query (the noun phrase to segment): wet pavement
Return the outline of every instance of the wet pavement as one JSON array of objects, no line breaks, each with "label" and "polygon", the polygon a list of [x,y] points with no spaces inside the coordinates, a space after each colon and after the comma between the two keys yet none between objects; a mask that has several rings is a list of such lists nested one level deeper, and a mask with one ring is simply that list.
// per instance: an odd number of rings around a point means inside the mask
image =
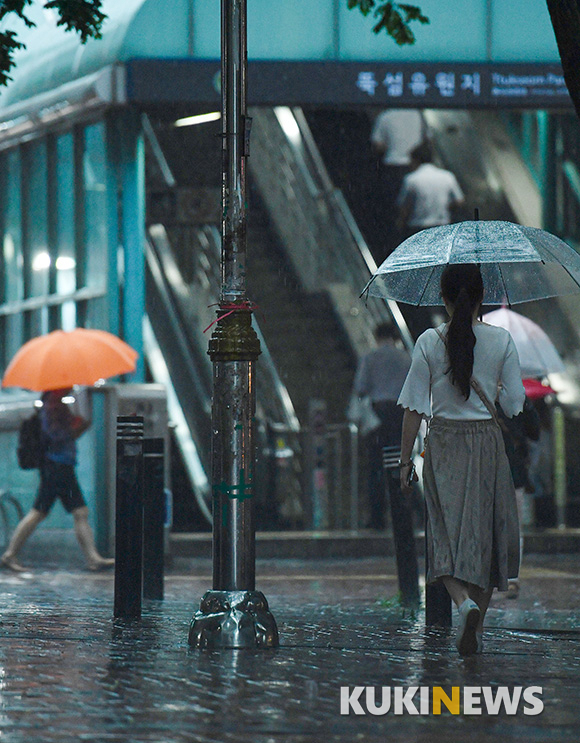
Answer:
[{"label": "wet pavement", "polygon": [[[454,631],[425,630],[422,610],[414,614],[398,604],[394,560],[374,558],[343,560],[263,560],[257,565],[258,589],[265,593],[280,630],[280,647],[274,650],[200,651],[187,646],[188,625],[204,591],[211,587],[211,563],[206,560],[177,559],[167,575],[164,602],[145,602],[142,621],[113,620],[113,574],[92,574],[75,565],[76,554],[52,554],[48,563],[37,544],[24,556],[34,571],[21,577],[1,571],[0,676],[0,742],[104,741],[221,743],[231,741],[264,743],[320,741],[469,741],[473,743],[496,740],[577,742],[580,737],[580,584],[577,555],[526,555],[519,598],[513,601],[497,593],[492,600],[483,655],[461,659],[454,647]],[[364,692],[359,699],[366,714],[341,715],[341,686],[351,693],[356,686],[372,686],[379,706],[383,687],[398,688],[441,687],[451,700],[456,686],[464,696],[466,687],[507,687],[511,696],[517,687],[542,686],[543,711],[536,715],[525,714],[533,707],[521,701],[510,715],[502,706],[495,715],[484,705],[481,714],[464,714],[465,696],[461,697],[461,714],[451,714],[443,703],[441,714],[433,714],[432,703],[421,714],[418,691],[409,705],[393,704],[386,714],[372,715]]]}]

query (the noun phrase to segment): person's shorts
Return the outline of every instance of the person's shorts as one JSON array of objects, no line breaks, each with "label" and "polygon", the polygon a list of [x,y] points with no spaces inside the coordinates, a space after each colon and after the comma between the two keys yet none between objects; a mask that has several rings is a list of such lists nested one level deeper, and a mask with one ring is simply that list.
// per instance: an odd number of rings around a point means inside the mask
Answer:
[{"label": "person's shorts", "polygon": [[41,478],[39,489],[33,508],[45,514],[49,512],[57,498],[60,499],[65,510],[70,513],[76,509],[86,506],[76,475],[74,465],[63,464],[45,460],[40,472]]}]

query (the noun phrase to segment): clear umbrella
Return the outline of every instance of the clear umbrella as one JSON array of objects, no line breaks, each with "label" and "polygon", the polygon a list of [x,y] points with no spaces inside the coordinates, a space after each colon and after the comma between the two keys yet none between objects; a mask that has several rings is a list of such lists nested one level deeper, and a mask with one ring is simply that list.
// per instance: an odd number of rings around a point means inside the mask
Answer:
[{"label": "clear umbrella", "polygon": [[419,306],[443,305],[440,295],[440,276],[447,264],[480,263],[485,289],[484,303],[489,304],[513,304],[561,295],[580,293],[580,255],[560,239],[541,229],[517,225],[506,221],[465,221],[464,222],[426,229],[405,240],[379,267],[362,293]]},{"label": "clear umbrella", "polygon": [[543,377],[551,373],[562,373],[566,371],[562,360],[550,338],[541,327],[528,318],[504,307],[486,314],[482,318],[485,323],[505,328],[512,335],[519,357],[522,377]]}]

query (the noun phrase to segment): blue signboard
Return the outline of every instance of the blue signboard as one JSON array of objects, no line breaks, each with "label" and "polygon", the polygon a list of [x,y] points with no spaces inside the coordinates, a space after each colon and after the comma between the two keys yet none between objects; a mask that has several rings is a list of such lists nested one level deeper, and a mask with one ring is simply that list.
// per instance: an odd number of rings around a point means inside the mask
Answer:
[{"label": "blue signboard", "polygon": [[[507,108],[570,108],[572,104],[566,88],[561,67],[557,64],[502,63],[444,63],[414,64],[410,63],[272,62],[250,61],[248,73],[248,101],[250,105],[343,105],[374,104],[385,107],[442,108]],[[141,103],[219,103],[220,61],[170,60],[132,60],[127,63],[127,92],[129,100]]]}]

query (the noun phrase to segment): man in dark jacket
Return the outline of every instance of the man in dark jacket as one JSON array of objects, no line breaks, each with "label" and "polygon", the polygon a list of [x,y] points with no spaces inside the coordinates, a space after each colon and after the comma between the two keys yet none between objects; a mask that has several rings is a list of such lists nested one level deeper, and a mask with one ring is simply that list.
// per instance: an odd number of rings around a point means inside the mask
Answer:
[{"label": "man in dark jacket", "polygon": [[400,433],[402,424],[403,410],[396,403],[410,366],[410,357],[406,350],[395,345],[398,334],[396,328],[385,323],[377,326],[375,333],[378,347],[362,358],[355,377],[353,394],[361,398],[370,397],[373,410],[379,421],[378,427],[366,434],[368,461],[368,494],[370,515],[368,527],[381,530],[385,528],[386,486],[382,461],[383,447],[392,446],[400,446]]}]

